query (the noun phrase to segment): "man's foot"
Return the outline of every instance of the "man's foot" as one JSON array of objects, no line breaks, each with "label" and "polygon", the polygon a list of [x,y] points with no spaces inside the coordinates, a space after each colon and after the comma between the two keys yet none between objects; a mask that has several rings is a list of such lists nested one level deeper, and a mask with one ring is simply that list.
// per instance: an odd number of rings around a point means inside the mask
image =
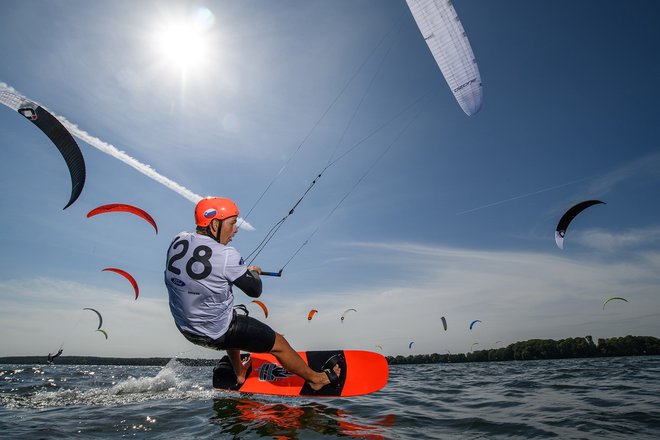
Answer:
[{"label": "man's foot", "polygon": [[241,385],[245,382],[248,371],[249,370],[251,365],[251,360],[252,362],[250,355],[246,358],[241,360],[241,364],[238,368],[239,371],[236,372],[236,381],[237,385]]},{"label": "man's foot", "polygon": [[323,371],[317,373],[317,380],[313,381],[309,381],[309,385],[312,390],[317,391],[329,384],[335,386],[339,384],[339,380],[341,373],[340,361],[343,360],[343,356],[333,356],[323,365]]}]

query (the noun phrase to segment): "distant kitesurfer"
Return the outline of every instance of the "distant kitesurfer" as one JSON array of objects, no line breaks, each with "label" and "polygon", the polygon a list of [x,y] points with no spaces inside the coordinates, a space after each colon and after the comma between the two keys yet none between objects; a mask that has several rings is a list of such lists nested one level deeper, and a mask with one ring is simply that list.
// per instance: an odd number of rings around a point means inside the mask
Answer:
[{"label": "distant kitesurfer", "polygon": [[54,354],[49,353],[48,355],[48,359],[47,359],[49,364],[53,364],[55,359],[61,355],[63,351],[63,349],[61,348],[56,352],[58,353]]},{"label": "distant kitesurfer", "polygon": [[228,244],[238,231],[237,222],[239,211],[235,203],[227,198],[211,197],[200,200],[195,209],[196,233],[181,232],[173,240],[168,250],[164,277],[169,296],[169,306],[176,325],[185,338],[195,344],[217,350],[226,350],[239,384],[244,383],[251,360],[241,361],[240,350],[258,353],[272,353],[286,370],[304,378],[313,390],[318,390],[328,384],[338,384],[341,368],[338,362],[326,364],[322,372],[313,371],[290,345],[285,338],[258,320],[234,311],[234,297],[232,289],[234,285],[254,299],[262,294],[261,268],[257,266],[246,266],[237,250]]}]

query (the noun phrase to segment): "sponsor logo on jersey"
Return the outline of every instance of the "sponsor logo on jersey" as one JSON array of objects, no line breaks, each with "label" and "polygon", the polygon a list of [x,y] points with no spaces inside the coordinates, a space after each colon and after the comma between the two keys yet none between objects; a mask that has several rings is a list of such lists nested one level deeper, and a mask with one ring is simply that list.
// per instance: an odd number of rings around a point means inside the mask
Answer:
[{"label": "sponsor logo on jersey", "polygon": [[203,216],[206,218],[212,218],[217,214],[217,210],[212,208],[210,208],[205,211],[204,210]]},{"label": "sponsor logo on jersey", "polygon": [[244,259],[241,257],[239,261],[239,265],[244,265]]},{"label": "sponsor logo on jersey", "polygon": [[172,277],[171,280],[172,283],[180,287],[185,286],[185,282],[177,278]]},{"label": "sponsor logo on jersey", "polygon": [[286,378],[294,375],[282,367],[276,364],[272,363],[265,363],[258,369],[259,373],[259,380],[271,382]]}]

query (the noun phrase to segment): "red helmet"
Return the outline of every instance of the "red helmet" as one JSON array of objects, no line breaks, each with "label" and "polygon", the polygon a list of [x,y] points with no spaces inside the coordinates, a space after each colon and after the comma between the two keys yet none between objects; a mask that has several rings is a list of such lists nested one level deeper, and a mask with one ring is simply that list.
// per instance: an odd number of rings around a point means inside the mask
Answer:
[{"label": "red helmet", "polygon": [[239,210],[235,203],[231,200],[227,198],[217,197],[207,197],[198,202],[195,209],[195,219],[197,226],[204,227],[208,226],[212,219],[216,218],[222,221],[227,218],[239,215]]}]

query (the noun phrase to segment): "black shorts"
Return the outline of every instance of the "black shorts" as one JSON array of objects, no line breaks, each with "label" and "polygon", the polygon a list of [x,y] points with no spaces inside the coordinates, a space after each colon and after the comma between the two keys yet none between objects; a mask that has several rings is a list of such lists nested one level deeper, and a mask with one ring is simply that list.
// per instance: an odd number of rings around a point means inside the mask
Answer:
[{"label": "black shorts", "polygon": [[182,331],[181,332],[189,341],[199,345],[218,350],[235,349],[240,349],[244,351],[256,353],[267,353],[271,351],[274,345],[276,334],[269,326],[253,318],[234,312],[232,320],[226,333],[216,340]]}]

